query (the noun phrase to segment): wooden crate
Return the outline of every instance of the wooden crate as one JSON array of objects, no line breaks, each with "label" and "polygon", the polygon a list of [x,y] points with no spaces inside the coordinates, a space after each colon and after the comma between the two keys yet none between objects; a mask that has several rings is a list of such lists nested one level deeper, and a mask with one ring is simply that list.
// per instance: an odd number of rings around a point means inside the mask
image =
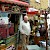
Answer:
[{"label": "wooden crate", "polygon": [[5,44],[1,44],[0,47],[1,50],[6,50],[6,45]]}]

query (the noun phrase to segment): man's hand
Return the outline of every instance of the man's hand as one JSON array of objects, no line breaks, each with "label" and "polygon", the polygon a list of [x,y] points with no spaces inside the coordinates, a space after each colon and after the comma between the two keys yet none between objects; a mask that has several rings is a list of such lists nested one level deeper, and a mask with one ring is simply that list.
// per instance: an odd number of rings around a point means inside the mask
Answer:
[{"label": "man's hand", "polygon": [[27,34],[24,33],[20,33],[25,35]]}]

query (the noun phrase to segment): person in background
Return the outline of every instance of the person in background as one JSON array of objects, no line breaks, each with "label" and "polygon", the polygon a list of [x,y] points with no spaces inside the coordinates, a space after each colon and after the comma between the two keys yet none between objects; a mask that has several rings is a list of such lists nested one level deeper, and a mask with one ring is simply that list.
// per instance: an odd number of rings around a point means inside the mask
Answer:
[{"label": "person in background", "polygon": [[21,29],[19,29],[22,35],[22,50],[26,50],[26,45],[29,44],[29,38],[31,30],[29,21],[28,20],[28,16],[24,16],[24,20],[20,23],[20,27],[19,28]]},{"label": "person in background", "polygon": [[32,20],[31,19],[29,20],[31,29],[31,32],[34,24]]},{"label": "person in background", "polygon": [[34,15],[34,25],[37,26],[38,20],[38,15],[36,15],[38,14]]}]

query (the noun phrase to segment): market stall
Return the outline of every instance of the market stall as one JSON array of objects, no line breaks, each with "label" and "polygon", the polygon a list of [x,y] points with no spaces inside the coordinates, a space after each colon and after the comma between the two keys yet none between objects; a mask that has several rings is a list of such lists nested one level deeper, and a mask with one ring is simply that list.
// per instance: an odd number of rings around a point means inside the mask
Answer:
[{"label": "market stall", "polygon": [[[22,15],[23,17],[23,11],[21,10],[23,10],[27,7],[29,6],[29,4],[25,2],[19,1],[20,0],[16,1],[18,0],[12,0],[14,1],[8,0],[9,1],[5,0],[0,0],[0,49],[3,50],[1,49],[5,50],[9,50],[12,49],[10,50],[14,49],[15,50],[15,48],[16,48],[19,41],[18,42],[19,36],[19,30],[18,29],[20,22],[19,20]],[[25,8],[23,9],[21,8]],[[4,47],[3,48],[3,46],[4,46]]]}]

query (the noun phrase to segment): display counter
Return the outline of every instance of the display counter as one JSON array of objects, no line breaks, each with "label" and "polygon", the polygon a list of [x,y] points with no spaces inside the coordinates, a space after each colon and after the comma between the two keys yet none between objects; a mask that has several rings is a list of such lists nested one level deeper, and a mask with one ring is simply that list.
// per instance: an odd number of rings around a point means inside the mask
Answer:
[{"label": "display counter", "polygon": [[[15,49],[17,45],[17,34],[15,34],[13,35],[8,37],[3,40],[0,40],[0,46],[1,50],[4,49],[2,50],[11,49],[9,48]],[[4,47],[3,48],[3,46],[4,46]]]},{"label": "display counter", "polygon": [[[13,47],[16,48],[17,42],[17,34],[11,36],[7,38],[6,39],[6,49],[10,49],[10,47]],[[12,48],[12,49],[13,49],[14,48]]]}]

